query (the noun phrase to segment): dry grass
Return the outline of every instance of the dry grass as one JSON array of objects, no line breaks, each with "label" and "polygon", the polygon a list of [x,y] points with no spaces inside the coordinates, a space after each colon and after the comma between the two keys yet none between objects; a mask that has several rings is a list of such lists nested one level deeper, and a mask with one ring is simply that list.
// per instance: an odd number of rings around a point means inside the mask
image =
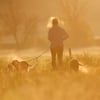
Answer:
[{"label": "dry grass", "polygon": [[[61,70],[51,70],[50,61],[48,58],[40,58],[36,65],[36,68],[32,70],[29,72],[22,73],[16,72],[8,72],[7,69],[7,64],[8,64],[7,60],[3,59],[0,60],[0,68],[1,66],[0,75],[0,100],[99,100],[100,98],[100,74],[99,72],[100,60],[99,56],[81,55],[77,55],[76,58],[80,60],[82,62],[89,67],[90,72],[86,74],[81,72],[77,73],[71,73],[66,70],[67,71]],[[67,58],[65,58],[65,62],[66,68],[68,65]],[[94,71],[94,73],[91,71],[98,69],[98,71]],[[37,62],[30,62],[31,64]]]}]

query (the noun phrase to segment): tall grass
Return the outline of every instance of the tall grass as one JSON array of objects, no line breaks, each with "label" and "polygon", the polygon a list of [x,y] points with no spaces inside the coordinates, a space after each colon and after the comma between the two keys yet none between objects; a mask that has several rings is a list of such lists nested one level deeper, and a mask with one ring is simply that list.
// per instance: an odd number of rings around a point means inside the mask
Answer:
[{"label": "tall grass", "polygon": [[[27,62],[34,65],[34,68],[28,72],[23,73],[7,71],[7,66],[9,62],[8,63],[7,59],[0,59],[0,68],[1,66],[0,75],[0,100],[99,100],[100,98],[100,76],[99,71],[92,74],[92,72],[86,74],[79,72],[71,73],[67,71],[67,67],[66,70],[52,70],[52,67],[50,63],[50,59],[45,57],[38,60],[39,61]],[[83,64],[88,66],[90,70],[91,69],[96,69],[100,70],[99,68],[100,64],[100,57],[98,56],[94,56],[86,54],[82,54],[84,55],[76,55],[75,57],[80,60]],[[68,58],[67,56],[64,60],[65,66],[68,67]]]}]

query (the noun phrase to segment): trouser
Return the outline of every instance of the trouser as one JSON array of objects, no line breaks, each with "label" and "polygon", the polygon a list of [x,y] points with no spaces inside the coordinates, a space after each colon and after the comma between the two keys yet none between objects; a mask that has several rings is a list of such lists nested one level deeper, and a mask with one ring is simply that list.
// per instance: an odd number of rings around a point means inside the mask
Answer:
[{"label": "trouser", "polygon": [[63,64],[63,47],[59,46],[60,47],[51,48],[51,52],[52,60],[52,66],[55,67],[56,67],[57,64],[56,61],[57,63],[56,58],[58,60],[58,64],[61,65]]}]

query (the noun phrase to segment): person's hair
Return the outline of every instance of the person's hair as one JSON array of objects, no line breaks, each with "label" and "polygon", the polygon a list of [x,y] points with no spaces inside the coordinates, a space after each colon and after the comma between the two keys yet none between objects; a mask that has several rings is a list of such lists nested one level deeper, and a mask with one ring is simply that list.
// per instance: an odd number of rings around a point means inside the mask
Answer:
[{"label": "person's hair", "polygon": [[55,17],[52,21],[53,26],[54,25],[58,25],[58,21]]}]

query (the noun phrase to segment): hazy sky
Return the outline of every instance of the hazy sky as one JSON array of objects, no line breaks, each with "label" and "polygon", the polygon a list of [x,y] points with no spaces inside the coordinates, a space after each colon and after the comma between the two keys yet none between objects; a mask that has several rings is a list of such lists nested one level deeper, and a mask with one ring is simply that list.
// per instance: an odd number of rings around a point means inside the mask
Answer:
[{"label": "hazy sky", "polygon": [[89,5],[89,9],[88,14],[90,21],[91,26],[93,30],[96,34],[97,35],[99,35],[100,37],[100,0],[90,0]]},{"label": "hazy sky", "polygon": [[[38,14],[37,15],[45,18],[47,17],[48,18],[48,16],[52,16],[52,15],[54,16],[59,15],[59,11],[61,13],[60,7],[60,3],[58,2],[61,0],[14,0],[21,3],[20,6],[22,6],[21,9],[22,12],[26,12],[30,15]],[[87,14],[89,22],[90,26],[91,25],[93,32],[95,32],[96,35],[100,35],[100,27],[99,29],[100,25],[100,0],[88,0],[88,5],[87,9],[88,7]],[[0,8],[1,8],[0,10],[3,11],[6,6],[7,5],[4,5],[8,3],[6,1],[8,0],[0,0]],[[24,10],[24,11],[22,10],[23,8]],[[45,15],[46,17],[44,17]]]},{"label": "hazy sky", "polygon": [[[58,2],[61,0],[27,0],[25,1],[30,1],[29,6],[31,10],[30,11],[31,13],[35,11],[35,13],[39,14],[41,17],[46,16],[54,15],[53,16],[59,15],[60,12],[61,14],[60,6],[62,5]],[[88,16],[89,23],[92,28],[93,32],[97,35],[100,35],[100,0],[88,0],[87,8],[86,12],[87,10],[87,15],[85,16]],[[35,5],[34,3],[35,1]],[[57,5],[58,3],[58,7]]]}]

